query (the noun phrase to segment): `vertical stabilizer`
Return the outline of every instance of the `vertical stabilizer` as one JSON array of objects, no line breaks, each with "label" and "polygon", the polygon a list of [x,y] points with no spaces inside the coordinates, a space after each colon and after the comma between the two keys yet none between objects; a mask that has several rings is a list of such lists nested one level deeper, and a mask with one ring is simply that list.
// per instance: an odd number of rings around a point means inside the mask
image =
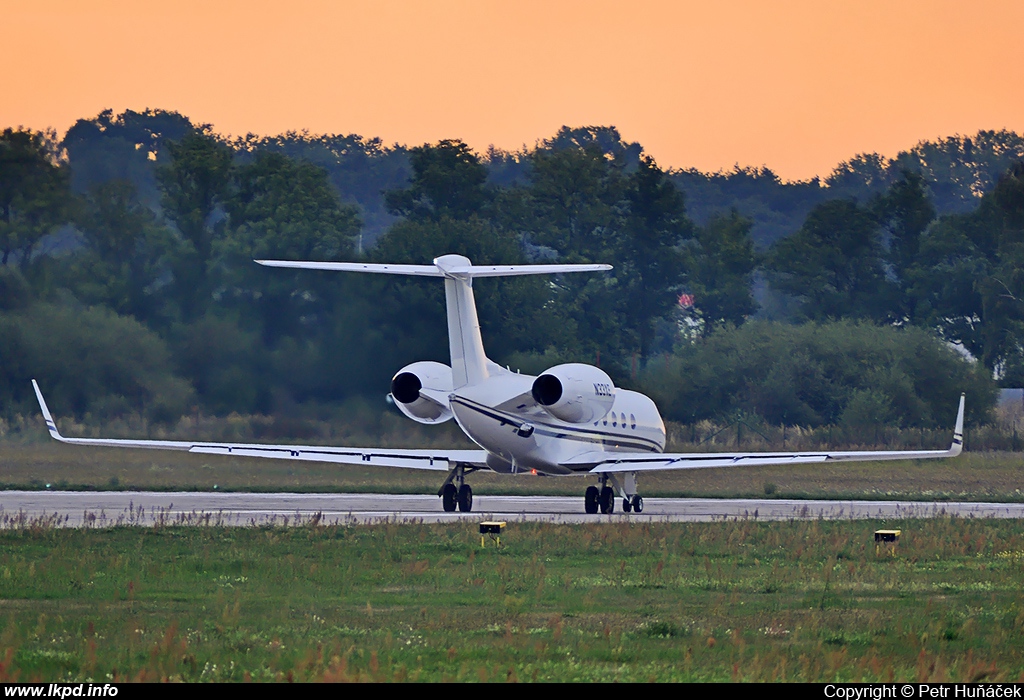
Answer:
[{"label": "vertical stabilizer", "polygon": [[488,377],[487,360],[483,346],[479,322],[472,285],[472,277],[468,274],[459,274],[458,270],[472,267],[469,258],[457,255],[447,255],[434,259],[434,265],[445,273],[445,289],[449,342],[454,389],[481,382]]},{"label": "vertical stabilizer", "polygon": [[445,284],[448,330],[453,381],[453,388],[457,389],[463,386],[479,383],[488,377],[487,360],[483,346],[482,339],[472,286],[472,278],[447,278]]}]

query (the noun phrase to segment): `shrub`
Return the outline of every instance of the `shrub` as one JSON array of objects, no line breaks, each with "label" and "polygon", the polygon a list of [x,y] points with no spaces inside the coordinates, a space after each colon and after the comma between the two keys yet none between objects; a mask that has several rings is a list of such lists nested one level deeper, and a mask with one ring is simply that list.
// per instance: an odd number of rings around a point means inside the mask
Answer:
[{"label": "shrub", "polygon": [[678,349],[675,355],[649,363],[640,376],[641,389],[653,397],[668,419],[686,423],[704,419],[723,420],[741,413],[758,415],[770,423],[809,426],[844,424],[855,430],[885,424],[919,427],[946,426],[952,422],[959,393],[967,392],[968,418],[976,422],[987,419],[994,405],[998,388],[982,366],[971,362],[929,332],[916,328],[899,328],[843,321],[796,326],[766,322],[751,322],[739,328],[726,328]]},{"label": "shrub", "polygon": [[172,361],[166,346],[157,335],[133,319],[120,316],[106,309],[39,303],[15,313],[0,313],[0,399],[8,408],[18,401],[22,408],[35,411],[30,379],[37,379],[54,411],[79,415],[90,413],[107,417],[130,411],[144,411],[152,420],[167,421],[176,419],[187,411],[193,400],[193,389],[188,382],[171,374]]}]

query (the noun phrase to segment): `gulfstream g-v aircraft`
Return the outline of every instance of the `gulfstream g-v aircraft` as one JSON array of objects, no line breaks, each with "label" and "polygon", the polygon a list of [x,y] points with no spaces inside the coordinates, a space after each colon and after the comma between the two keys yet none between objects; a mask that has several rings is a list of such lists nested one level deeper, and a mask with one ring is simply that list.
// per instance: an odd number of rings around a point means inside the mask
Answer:
[{"label": "gulfstream g-v aircraft", "polygon": [[624,511],[641,513],[644,503],[637,490],[638,474],[661,470],[953,457],[961,453],[965,397],[961,394],[951,448],[933,451],[900,451],[720,453],[664,453],[667,432],[655,403],[644,394],[615,387],[609,376],[598,367],[574,363],[556,365],[537,377],[512,372],[489,360],[484,351],[472,285],[474,278],[610,270],[609,265],[545,265],[477,266],[461,255],[444,255],[429,265],[403,265],[256,260],[269,267],[408,275],[442,278],[445,286],[451,365],[428,361],[415,362],[399,370],[392,379],[391,396],[402,413],[418,423],[434,424],[453,419],[480,450],[414,450],[313,446],[108,439],[67,438],[60,434],[34,379],[33,385],[51,436],[62,442],[83,445],[179,450],[203,454],[231,455],[433,470],[448,473],[438,492],[445,511],[472,511],[473,499],[467,475],[480,469],[509,474],[532,472],[548,475],[589,475],[595,482],[585,490],[584,505],[586,513],[613,513],[617,492]]}]

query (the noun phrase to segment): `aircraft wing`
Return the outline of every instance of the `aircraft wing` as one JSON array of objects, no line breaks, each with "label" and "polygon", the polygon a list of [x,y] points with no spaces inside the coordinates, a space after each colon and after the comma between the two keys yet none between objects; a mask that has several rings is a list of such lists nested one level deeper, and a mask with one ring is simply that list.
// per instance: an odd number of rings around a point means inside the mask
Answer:
[{"label": "aircraft wing", "polygon": [[186,451],[191,453],[299,460],[345,464],[409,468],[442,471],[448,471],[457,464],[484,467],[487,454],[484,450],[449,450],[395,449],[258,444],[88,438],[70,438],[62,436],[59,432],[36,382],[31,380],[51,437],[61,442],[81,445]]},{"label": "aircraft wing", "polygon": [[954,457],[962,452],[965,397],[961,395],[952,442],[949,450],[871,451],[844,451],[788,453],[784,452],[737,453],[664,453],[660,454],[593,452],[582,454],[561,464],[575,471],[593,473],[608,473],[711,468],[820,463],[847,461],[877,461],[927,459]]}]

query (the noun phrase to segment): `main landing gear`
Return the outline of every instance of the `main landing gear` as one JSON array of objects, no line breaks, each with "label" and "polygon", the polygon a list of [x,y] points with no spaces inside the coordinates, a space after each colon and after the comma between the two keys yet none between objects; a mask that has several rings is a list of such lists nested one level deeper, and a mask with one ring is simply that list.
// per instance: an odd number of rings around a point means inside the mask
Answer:
[{"label": "main landing gear", "polygon": [[444,512],[453,512],[457,509],[462,512],[472,512],[473,496],[471,487],[465,481],[466,470],[463,465],[456,465],[449,474],[438,493],[442,500],[442,504]]},{"label": "main landing gear", "polygon": [[603,514],[610,514],[614,512],[615,498],[615,489],[619,490],[622,496],[622,510],[627,513],[631,512],[639,513],[643,511],[643,498],[636,493],[636,475],[634,471],[626,474],[625,488],[620,486],[615,476],[610,474],[603,474],[599,476],[601,486],[590,486],[586,489],[584,497],[585,513],[590,514],[596,514],[599,510]]},{"label": "main landing gear", "polygon": [[589,486],[585,492],[585,512],[589,514],[597,514],[599,507],[602,513],[609,513],[614,507],[614,500],[612,490],[606,486],[599,490],[597,486]]}]

